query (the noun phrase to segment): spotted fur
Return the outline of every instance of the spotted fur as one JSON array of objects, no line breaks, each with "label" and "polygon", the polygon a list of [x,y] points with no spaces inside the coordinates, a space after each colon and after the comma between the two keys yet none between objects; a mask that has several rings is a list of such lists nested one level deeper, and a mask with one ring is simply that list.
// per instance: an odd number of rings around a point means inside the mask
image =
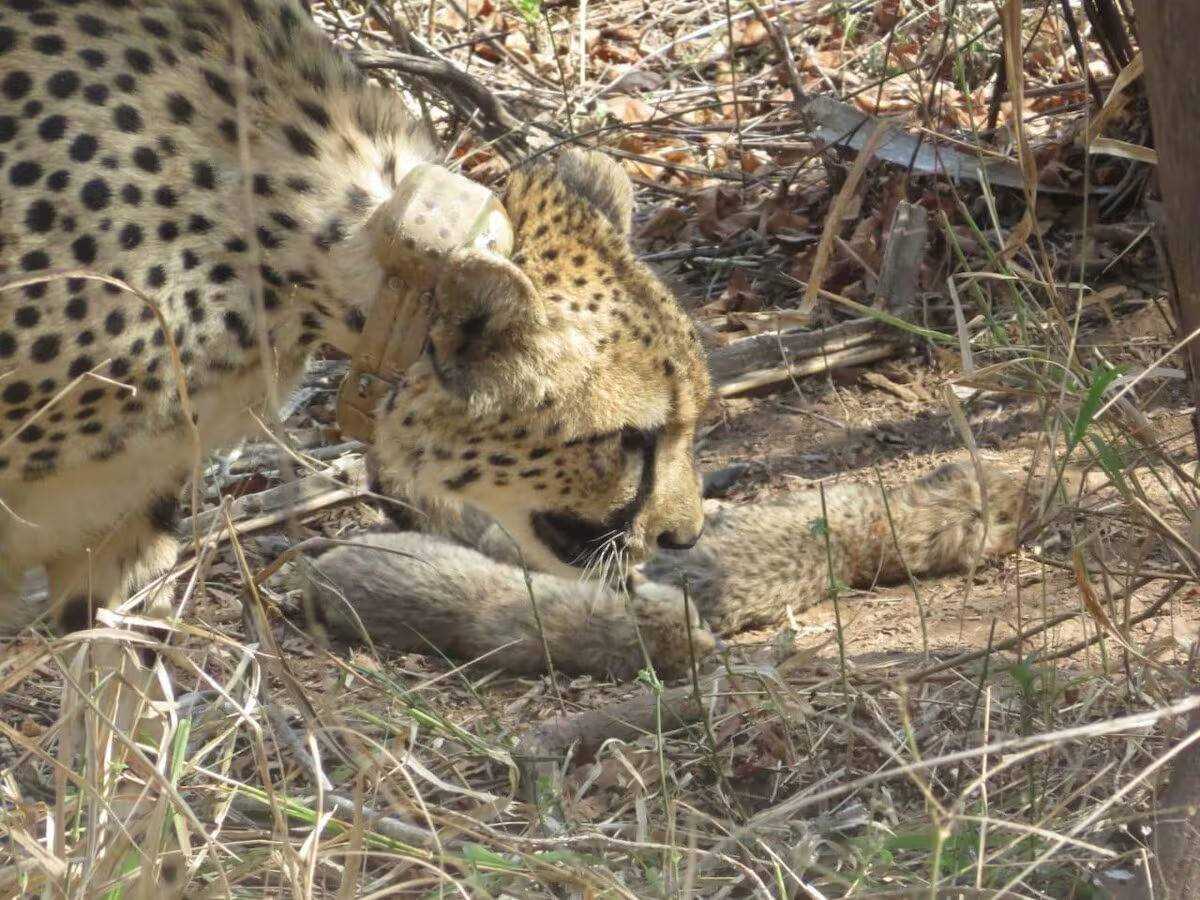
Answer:
[{"label": "spotted fur", "polygon": [[[204,451],[225,446],[255,429],[249,411],[267,402],[265,359],[281,393],[295,382],[312,350],[326,344],[352,354],[368,308],[389,268],[378,214],[404,174],[432,153],[394,93],[369,82],[320,32],[295,0],[79,0],[0,0],[0,282],[23,284],[0,291],[0,587],[11,592],[25,569],[45,564],[58,601],[83,597],[88,609],[121,596],[175,558],[163,516],[194,458],[179,385],[186,385]],[[382,480],[483,507],[502,519],[535,565],[564,570],[617,551],[637,559],[653,544],[694,542],[703,523],[690,443],[709,386],[695,335],[671,296],[628,248],[631,185],[616,166],[596,154],[574,153],[513,177],[504,199],[517,235],[513,261],[465,253],[447,261],[438,290],[429,350],[381,409],[377,449]]]},{"label": "spotted fur", "polygon": [[[975,563],[1013,553],[1038,523],[1044,502],[1056,500],[1050,480],[992,465],[982,467],[984,491],[972,463],[950,463],[886,494],[876,485],[852,483],[827,487],[823,503],[820,491],[799,491],[767,504],[724,505],[708,515],[705,541],[691,549],[659,553],[643,567],[647,578],[673,584],[688,583],[701,616],[715,632],[728,635],[751,627],[783,624],[788,607],[799,612],[827,598],[832,587],[868,588],[902,582],[908,577],[968,570]],[[1071,474],[1067,494],[1073,497],[1081,480]]]}]

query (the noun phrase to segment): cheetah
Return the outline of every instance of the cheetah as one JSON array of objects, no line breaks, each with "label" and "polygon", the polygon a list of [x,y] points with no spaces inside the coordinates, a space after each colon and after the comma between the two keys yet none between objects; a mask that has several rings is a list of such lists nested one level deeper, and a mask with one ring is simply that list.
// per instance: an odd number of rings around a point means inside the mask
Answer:
[{"label": "cheetah", "polygon": [[[354,356],[373,302],[395,272],[399,235],[388,207],[403,185],[436,160],[433,142],[411,119],[399,94],[368,80],[292,0],[0,0],[0,612],[27,569],[46,568],[61,627],[70,630],[174,564],[176,499],[197,454],[233,444],[258,428],[255,416],[296,383],[311,353],[324,346]],[[485,510],[502,522],[532,567],[567,575],[607,553],[635,564],[655,548],[692,546],[704,523],[692,446],[696,422],[711,392],[698,334],[671,294],[629,247],[633,187],[621,168],[597,152],[573,151],[513,174],[500,201],[512,230],[512,255],[467,246],[438,260],[424,349],[376,409],[375,453],[383,482]]]},{"label": "cheetah", "polygon": [[[433,529],[434,534],[370,534],[320,552],[307,570],[293,574],[292,586],[303,589],[308,607],[338,636],[355,640],[364,628],[380,644],[407,650],[437,651],[462,658],[484,657],[491,666],[522,672],[545,670],[544,652],[537,642],[530,592],[541,610],[554,664],[566,671],[613,675],[643,666],[645,657],[636,642],[621,653],[612,642],[638,624],[654,667],[665,677],[685,671],[693,653],[698,659],[717,645],[714,636],[786,624],[788,608],[798,613],[828,597],[831,577],[838,585],[867,589],[917,576],[968,570],[975,562],[1012,554],[1042,520],[1043,500],[1058,504],[1049,480],[991,465],[983,466],[983,493],[973,464],[952,462],[885,494],[877,485],[850,483],[831,486],[824,491],[804,490],[761,504],[710,504],[704,539],[691,549],[659,551],[642,565],[628,585],[631,615],[621,616],[620,590],[608,585],[588,585],[540,574],[527,584],[514,543],[497,525],[476,514],[458,516],[434,509],[410,518],[410,524]],[[1065,496],[1100,484],[1067,472],[1064,479]]]}]

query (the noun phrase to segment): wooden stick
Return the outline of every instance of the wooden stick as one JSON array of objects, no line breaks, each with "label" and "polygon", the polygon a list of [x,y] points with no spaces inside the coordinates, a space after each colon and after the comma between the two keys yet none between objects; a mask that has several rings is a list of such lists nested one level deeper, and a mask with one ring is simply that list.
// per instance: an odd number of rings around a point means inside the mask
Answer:
[{"label": "wooden stick", "polygon": [[[323,508],[369,494],[363,460],[360,456],[335,461],[328,470],[240,498],[232,503],[230,513],[237,533],[241,534],[278,524],[293,516],[306,515]],[[204,511],[197,516],[182,519],[178,531],[182,535],[208,534],[219,528],[219,539],[223,540],[228,534],[228,529],[220,528],[218,519],[223,519],[224,512],[218,508]],[[348,483],[339,482],[338,477],[345,478]]]},{"label": "wooden stick", "polygon": [[880,329],[879,323],[867,318],[858,318],[826,328],[805,332],[766,333],[738,339],[724,346],[713,349],[709,355],[710,371],[715,382],[719,385],[731,382],[751,371],[778,367],[784,360],[797,360],[820,356],[868,343],[875,339]]},{"label": "wooden stick", "polygon": [[894,355],[902,346],[898,343],[888,342],[848,348],[813,356],[797,363],[749,372],[725,383],[718,383],[717,393],[723,397],[731,397],[752,390],[796,378],[820,373],[838,368],[860,365],[880,360]]},{"label": "wooden stick", "polygon": [[888,234],[876,295],[878,305],[899,317],[911,321],[915,313],[921,263],[925,254],[928,230],[928,215],[924,207],[902,201],[897,206]]}]

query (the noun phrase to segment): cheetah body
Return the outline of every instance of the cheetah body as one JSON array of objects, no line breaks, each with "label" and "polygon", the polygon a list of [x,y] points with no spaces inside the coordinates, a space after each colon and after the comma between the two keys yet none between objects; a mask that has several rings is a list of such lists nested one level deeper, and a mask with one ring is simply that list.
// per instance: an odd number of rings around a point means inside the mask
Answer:
[{"label": "cheetah body", "polygon": [[[368,81],[291,0],[221,2],[146,0],[2,0],[0,9],[0,398],[0,600],[28,567],[46,566],[56,601],[108,603],[173,560],[172,503],[197,456],[256,432],[260,416],[295,383],[312,351],[324,344],[352,354],[372,301],[390,273],[387,205],[401,179],[434,153],[395,93]],[[503,200],[516,234],[512,260],[464,250],[441,267],[427,351],[380,409],[376,448],[382,481],[487,509],[505,522],[535,564],[565,572],[614,542],[635,559],[659,538],[687,543],[703,523],[690,442],[709,385],[695,333],[669,295],[628,248],[631,185],[621,171],[597,154],[575,153],[511,178]],[[196,426],[187,422],[183,384]]]}]

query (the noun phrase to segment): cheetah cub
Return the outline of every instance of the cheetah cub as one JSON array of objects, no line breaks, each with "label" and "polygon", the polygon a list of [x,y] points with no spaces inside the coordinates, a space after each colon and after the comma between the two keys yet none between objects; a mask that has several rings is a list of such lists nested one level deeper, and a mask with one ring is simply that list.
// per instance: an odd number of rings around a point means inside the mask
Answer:
[{"label": "cheetah cub", "polygon": [[[532,588],[556,665],[567,671],[617,675],[636,671],[645,660],[632,632],[636,623],[660,673],[679,674],[695,652],[699,657],[716,645],[711,632],[728,635],[751,628],[783,625],[788,608],[799,612],[826,598],[831,575],[842,584],[863,589],[904,580],[907,572],[923,575],[965,570],[974,562],[1013,553],[1038,523],[1047,480],[996,467],[985,467],[982,492],[972,463],[951,463],[886,494],[871,484],[841,484],[826,488],[824,510],[818,490],[800,491],[770,503],[723,506],[707,515],[705,535],[695,548],[658,552],[629,583],[630,610],[624,610],[624,593],[605,585],[536,574],[527,585],[514,541],[479,514],[458,516],[433,508],[400,523],[434,529],[438,535],[407,532],[367,535],[322,554],[293,586],[304,587],[309,604],[339,636],[355,639],[364,628],[377,642],[409,650],[431,649],[467,659],[491,653],[492,665],[524,672],[544,670],[545,660],[530,599]],[[1064,485],[1067,497],[1079,488],[1079,478],[1068,477]],[[691,606],[677,585],[688,584]],[[698,626],[693,609],[709,630]]]},{"label": "cheetah cub", "polygon": [[[707,516],[704,540],[689,550],[660,552],[642,567],[648,579],[672,583],[688,582],[701,617],[721,635],[783,622],[787,606],[799,612],[826,597],[831,576],[843,585],[861,589],[904,581],[907,571],[916,576],[968,570],[975,560],[993,559],[1015,552],[1038,521],[1047,480],[998,467],[983,467],[983,492],[973,464],[952,462],[885,495],[877,485],[851,483],[826,487],[824,510],[819,490],[800,491],[770,503],[724,506]],[[1068,477],[1064,486],[1069,497],[1078,487],[1078,479]]]},{"label": "cheetah cub", "polygon": [[645,582],[628,595],[602,582],[571,579],[523,570],[438,536],[412,532],[364,534],[327,549],[315,559],[292,569],[291,587],[303,590],[305,613],[335,637],[353,641],[368,636],[371,642],[392,650],[442,654],[461,660],[481,659],[483,665],[516,674],[532,674],[547,671],[547,652],[557,671],[628,681],[650,662],[666,678],[684,675],[693,656],[704,658],[716,647],[712,634],[701,626],[693,609],[686,615],[681,591],[668,585]]}]

